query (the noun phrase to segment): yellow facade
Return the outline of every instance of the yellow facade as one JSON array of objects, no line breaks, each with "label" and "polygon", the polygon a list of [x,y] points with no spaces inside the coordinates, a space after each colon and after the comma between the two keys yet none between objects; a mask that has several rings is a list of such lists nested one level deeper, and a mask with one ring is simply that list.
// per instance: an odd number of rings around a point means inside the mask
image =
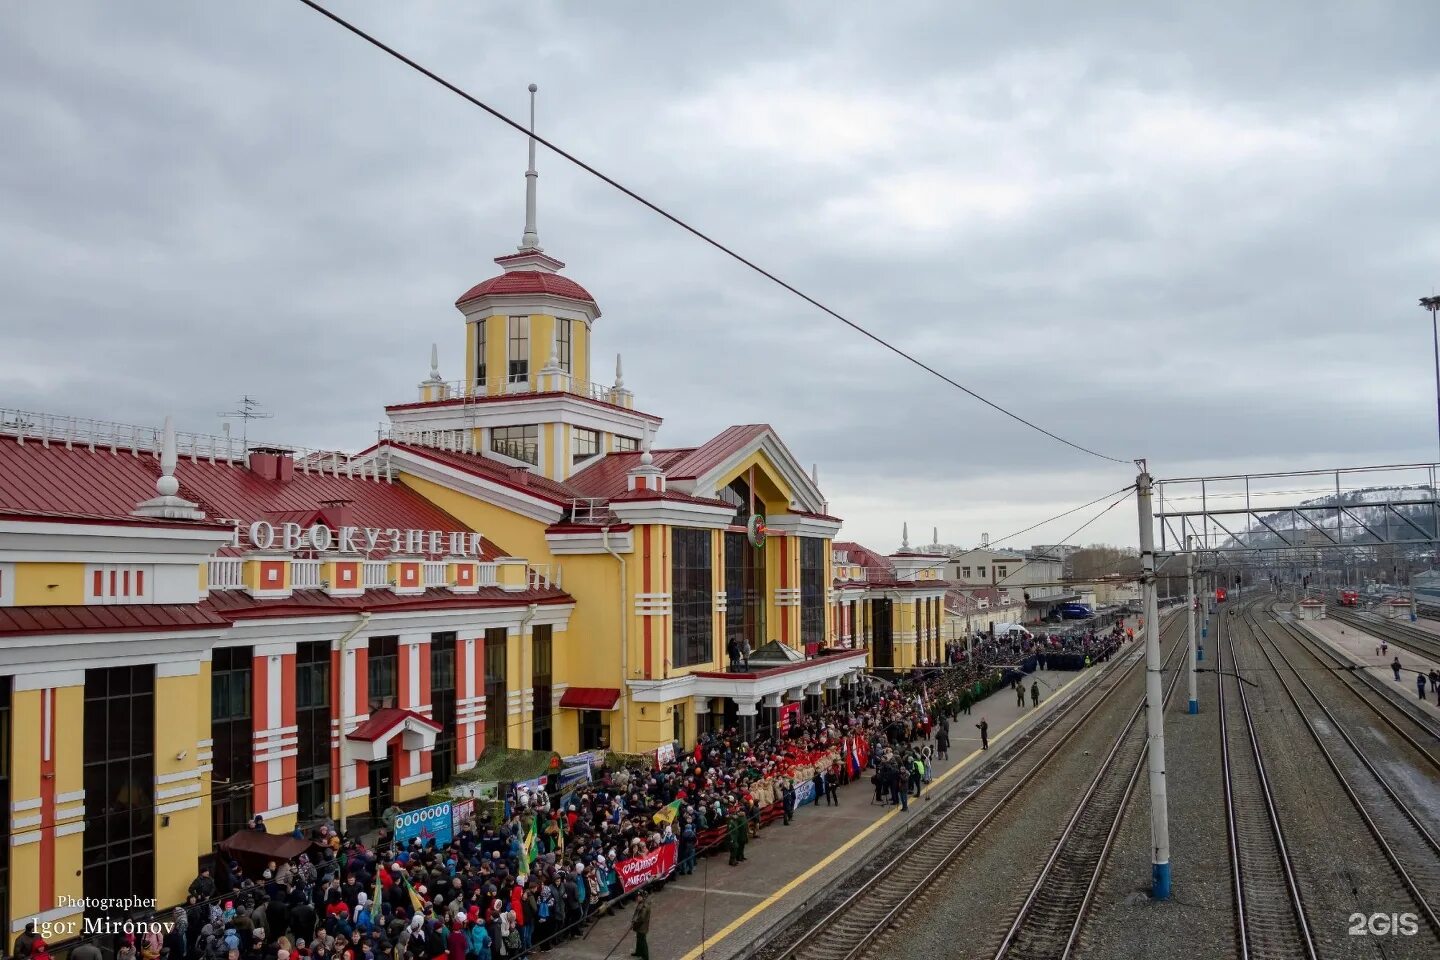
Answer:
[{"label": "yellow facade", "polygon": [[549,548],[545,536],[545,524],[454,491],[428,480],[406,473],[401,473],[398,479],[437,506],[463,522],[471,529],[504,546],[512,555],[529,558],[534,562],[542,562],[549,557]]},{"label": "yellow facade", "polygon": [[[466,382],[468,391],[490,396],[504,395],[507,390],[509,315],[493,314],[483,320],[467,323],[466,358]],[[547,314],[528,314],[528,364],[530,380],[534,380],[558,348],[555,341],[557,318]],[[590,375],[590,331],[585,321],[574,319],[570,322],[571,344],[571,376],[576,383],[588,382]],[[478,327],[482,322],[485,327],[486,386],[478,391],[475,382]]]},{"label": "yellow facade", "polygon": [[[9,917],[16,918],[56,911],[60,903],[78,901],[82,895],[84,801],[78,798],[83,788],[83,754],[72,746],[83,742],[83,686],[70,686],[41,690],[16,690],[12,696],[12,725],[10,751],[12,804],[22,807],[10,814],[10,876],[16,879],[7,891]],[[49,713],[54,748],[49,763],[43,759],[45,720],[44,697],[52,697]],[[14,933],[9,934],[4,941],[13,945]]]},{"label": "yellow facade", "polygon": [[85,565],[78,563],[21,563],[15,565],[15,606],[81,605],[85,603]]},{"label": "yellow facade", "polygon": [[[41,690],[15,691],[12,698],[11,790],[13,803],[22,803],[40,798],[41,764],[41,746],[39,732],[42,726]],[[10,851],[10,876],[18,878],[36,878],[34,882],[11,883],[9,893],[9,913],[13,918],[41,913],[40,892],[41,846],[39,842],[19,843],[17,838]],[[8,832],[14,837],[26,828],[13,828]],[[19,812],[10,814],[12,823],[23,815]],[[14,935],[7,932],[6,943],[13,943]],[[42,909],[49,909],[53,904],[46,903]]]},{"label": "yellow facade", "polygon": [[199,675],[157,676],[155,683],[155,702],[160,712],[155,725],[155,745],[156,803],[154,816],[156,900],[160,903],[183,903],[188,885],[194,877],[195,858],[194,841],[202,833],[198,821],[210,821],[209,798],[202,796],[203,785],[198,768],[199,741],[209,736],[209,717],[200,718]]}]

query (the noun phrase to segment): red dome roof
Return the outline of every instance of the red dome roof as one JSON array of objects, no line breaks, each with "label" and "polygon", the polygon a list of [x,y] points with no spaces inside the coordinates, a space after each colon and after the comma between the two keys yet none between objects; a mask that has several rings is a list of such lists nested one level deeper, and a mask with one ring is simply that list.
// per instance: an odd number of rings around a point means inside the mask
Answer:
[{"label": "red dome roof", "polygon": [[511,271],[481,282],[458,298],[456,305],[484,296],[508,296],[546,294],[595,304],[595,300],[583,287],[571,280],[558,274],[541,271]]}]

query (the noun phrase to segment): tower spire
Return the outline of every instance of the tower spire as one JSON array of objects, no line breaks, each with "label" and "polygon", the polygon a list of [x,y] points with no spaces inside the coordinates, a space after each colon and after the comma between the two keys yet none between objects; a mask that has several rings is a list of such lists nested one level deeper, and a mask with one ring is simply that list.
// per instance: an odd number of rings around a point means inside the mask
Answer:
[{"label": "tower spire", "polygon": [[536,142],[533,135],[535,128],[535,95],[538,89],[537,84],[531,83],[528,88],[530,95],[530,121],[529,128],[531,133],[528,144],[528,167],[526,173],[526,215],[524,232],[518,250],[522,252],[543,252],[539,242],[536,218],[536,193],[538,173],[536,169]]}]

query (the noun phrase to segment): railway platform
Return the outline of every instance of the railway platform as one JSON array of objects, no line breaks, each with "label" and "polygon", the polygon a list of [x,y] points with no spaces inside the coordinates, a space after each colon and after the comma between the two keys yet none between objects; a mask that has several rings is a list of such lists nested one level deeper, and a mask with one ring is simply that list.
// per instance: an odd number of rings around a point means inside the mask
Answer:
[{"label": "railway platform", "polygon": [[[1144,654],[1139,636],[1108,663],[1078,672],[1037,671],[1029,676],[1040,681],[1043,699],[1037,708],[1017,707],[1012,691],[1001,690],[974,707],[970,716],[961,714],[951,728],[950,760],[936,762],[934,782],[925,786],[922,799],[911,798],[908,810],[875,804],[869,775],[839,790],[839,806],[801,806],[789,827],[777,821],[765,827],[747,847],[747,862],[730,868],[724,853],[701,859],[693,874],[673,877],[653,898],[648,946],[654,960],[722,960],[743,955],[756,941],[783,927],[826,893],[834,883],[885,846],[941,798],[952,793],[991,758],[1015,741],[1043,717],[1108,672]],[[632,947],[629,923],[633,907],[628,906],[594,924],[587,936],[553,948],[550,955],[565,960],[595,960],[628,955]],[[989,724],[990,750],[982,753],[977,724],[983,716]]]},{"label": "railway platform", "polygon": [[[1414,671],[1440,669],[1440,662],[1390,642],[1387,654],[1381,656],[1378,652],[1382,639],[1357,626],[1328,619],[1311,621],[1295,621],[1296,625],[1307,631],[1363,670],[1380,680],[1402,689],[1405,695],[1418,705],[1422,703],[1416,695]],[[1440,706],[1436,705],[1434,694],[1429,692],[1423,704],[1425,711],[1440,720]],[[1396,684],[1390,664],[1397,656],[1402,664],[1402,680]]]}]

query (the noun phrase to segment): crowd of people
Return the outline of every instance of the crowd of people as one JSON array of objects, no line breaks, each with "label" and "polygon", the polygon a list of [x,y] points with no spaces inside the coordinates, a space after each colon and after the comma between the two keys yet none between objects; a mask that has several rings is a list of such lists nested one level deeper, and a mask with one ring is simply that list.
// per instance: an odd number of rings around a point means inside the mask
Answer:
[{"label": "crowd of people", "polygon": [[[603,765],[592,777],[562,792],[515,790],[498,818],[467,819],[446,846],[396,845],[383,829],[375,846],[339,834],[329,822],[313,828],[311,852],[249,876],[237,863],[220,858],[216,876],[205,870],[193,882],[187,904],[175,909],[170,933],[131,936],[116,949],[117,960],[495,960],[547,948],[582,933],[596,916],[622,908],[641,890],[663,885],[666,874],[690,875],[703,855],[728,851],[728,864],[739,867],[760,832],[776,820],[789,826],[800,803],[839,805],[839,788],[868,774],[876,802],[907,805],[933,777],[935,761],[948,758],[951,725],[988,694],[1019,679],[1044,651],[1071,648],[1017,636],[983,641],[945,667],[918,670],[892,684],[871,679],[840,702],[747,736],[733,729],[704,734],[694,748],[645,767]],[[1098,662],[1122,641],[1114,634],[1081,641]],[[647,955],[648,906],[632,915],[638,955]],[[665,869],[632,874],[629,867],[666,853]],[[988,748],[984,718],[977,725]]]}]

